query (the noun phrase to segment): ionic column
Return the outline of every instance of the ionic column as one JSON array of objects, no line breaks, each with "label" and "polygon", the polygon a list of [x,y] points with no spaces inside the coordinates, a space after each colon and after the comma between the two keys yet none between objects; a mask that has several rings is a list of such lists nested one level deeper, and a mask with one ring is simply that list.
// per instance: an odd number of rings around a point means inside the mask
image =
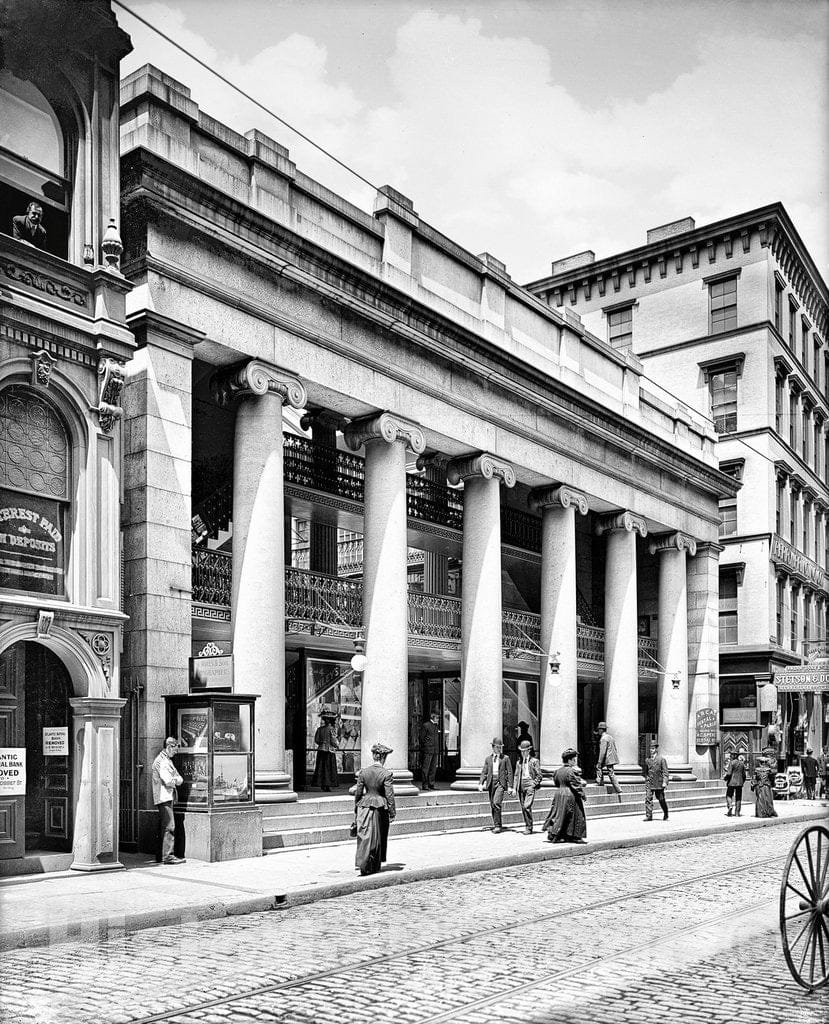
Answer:
[{"label": "ionic column", "polygon": [[216,377],[214,384],[217,400],[225,406],[237,398],[233,480],[232,603],[234,691],[260,695],[255,708],[256,734],[256,799],[259,803],[297,800],[285,767],[285,571],[282,409],[285,402],[298,409],[305,405],[305,388],[297,378],[256,359]]},{"label": "ionic column", "polygon": [[[584,495],[566,486],[558,486],[532,491],[529,504],[542,512],[541,583],[541,647],[539,687],[541,708],[539,754],[545,775],[548,779],[561,763],[561,751],[577,745],[578,730],[577,709],[577,611],[575,516],[577,511],[583,515],[587,514],[588,502]],[[555,673],[550,670],[550,659],[558,660],[559,670]]]},{"label": "ionic column", "polygon": [[501,737],[503,729],[502,698],[502,622],[500,483],[511,488],[515,483],[515,473],[509,464],[488,454],[481,453],[451,462],[448,468],[448,480],[453,484],[464,481],[462,623],[462,674],[460,767],[452,788],[466,790],[476,789],[484,757],[489,753],[493,737]]},{"label": "ionic column", "polygon": [[595,529],[598,535],[607,534],[605,577],[605,716],[610,734],[615,738],[620,761],[615,769],[621,781],[635,782],[641,779],[642,770],[638,763],[638,653],[636,535],[647,536],[645,520],[628,510],[602,518]]},{"label": "ionic column", "polygon": [[658,628],[657,652],[658,670],[657,704],[660,751],[667,761],[672,778],[683,780],[695,779],[689,757],[688,615],[686,551],[692,558],[696,553],[696,541],[690,536],[677,532],[654,538],[649,545],[649,552],[659,554]]},{"label": "ionic column", "polygon": [[365,446],[364,524],[363,545],[363,618],[366,640],[365,654],[367,663],[363,676],[361,742],[362,764],[371,764],[371,746],[379,740],[394,749],[387,762],[394,774],[396,794],[417,794],[408,765],[408,619],[406,454],[408,446],[417,454],[425,449],[425,440],[418,426],[386,412],[352,421],[345,430],[345,441],[353,451]]}]

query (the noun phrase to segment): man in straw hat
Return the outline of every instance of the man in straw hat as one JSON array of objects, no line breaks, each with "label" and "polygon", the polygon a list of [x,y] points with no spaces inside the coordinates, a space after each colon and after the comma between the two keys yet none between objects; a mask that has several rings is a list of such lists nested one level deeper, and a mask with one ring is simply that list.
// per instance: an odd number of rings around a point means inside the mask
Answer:
[{"label": "man in straw hat", "polygon": [[514,790],[518,795],[524,821],[524,834],[528,835],[533,833],[533,820],[532,809],[537,789],[541,786],[543,777],[539,760],[531,756],[532,750],[532,744],[527,738],[518,743],[519,757],[516,766],[514,780]]},{"label": "man in straw hat", "polygon": [[503,741],[497,737],[492,740],[492,753],[486,757],[481,773],[478,786],[479,792],[488,792],[493,822],[492,830],[497,835],[504,831],[502,824],[502,805],[505,793],[515,796],[513,785],[513,771],[510,759],[503,754]]}]

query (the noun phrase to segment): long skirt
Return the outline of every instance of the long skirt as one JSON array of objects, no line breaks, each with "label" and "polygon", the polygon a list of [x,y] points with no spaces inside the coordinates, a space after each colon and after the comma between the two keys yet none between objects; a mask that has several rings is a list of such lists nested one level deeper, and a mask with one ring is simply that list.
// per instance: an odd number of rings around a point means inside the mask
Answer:
[{"label": "long skirt", "polygon": [[389,828],[389,817],[387,808],[358,807],[356,812],[357,820],[357,845],[355,859],[355,865],[363,876],[379,872],[382,864],[387,858],[387,843]]},{"label": "long skirt", "polygon": [[774,817],[778,816],[774,808],[773,799],[773,792],[771,786],[767,785],[757,785],[755,791],[755,817]]},{"label": "long skirt", "polygon": [[565,842],[571,842],[585,838],[587,833],[586,826],[586,818],[583,799],[575,795],[570,788],[560,788],[555,790],[550,810],[542,828],[547,830],[549,839]]},{"label": "long skirt", "polygon": [[337,770],[336,757],[333,751],[317,750],[315,767],[311,782],[311,785],[321,787],[338,788],[338,775]]}]

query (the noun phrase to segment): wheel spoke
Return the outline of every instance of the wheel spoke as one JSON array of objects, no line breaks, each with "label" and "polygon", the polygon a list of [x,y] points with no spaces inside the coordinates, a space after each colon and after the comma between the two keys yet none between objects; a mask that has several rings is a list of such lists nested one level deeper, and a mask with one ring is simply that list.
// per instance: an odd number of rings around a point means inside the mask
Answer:
[{"label": "wheel spoke", "polygon": [[805,894],[799,889],[788,879],[786,883],[787,888],[793,890],[800,898],[804,900],[810,904],[810,906],[814,904],[814,901],[812,897]]},{"label": "wheel spoke", "polygon": [[786,921],[790,921],[811,913],[812,913],[812,909],[810,908],[784,917]]},{"label": "wheel spoke", "polygon": [[[802,974],[806,958],[810,948],[810,940],[807,938],[804,948],[798,972],[802,978]],[[812,919],[806,925],[811,934],[813,924]]]},{"label": "wheel spoke", "polygon": [[810,984],[813,985],[814,981],[815,963],[817,951],[817,939],[818,933],[817,924],[813,925],[813,929],[810,941],[811,954],[809,976]]},{"label": "wheel spoke", "polygon": [[824,943],[824,937],[823,933],[827,929],[822,917],[818,919],[818,925],[816,929],[816,934],[819,946],[820,956],[820,968],[821,976],[824,977],[826,972],[826,958],[825,960],[826,951]]},{"label": "wheel spoke", "polygon": [[812,853],[809,833],[807,832],[805,838],[810,877],[812,881],[812,891],[815,902],[819,899],[818,877],[818,873],[815,867]]},{"label": "wheel spoke", "polygon": [[789,945],[789,950],[792,954],[796,946],[806,931],[809,927],[811,923],[811,917],[806,921],[796,939]]},{"label": "wheel spoke", "polygon": [[[821,895],[826,891],[827,883],[827,875],[829,872],[829,844],[827,846],[825,859],[820,872],[820,880],[818,893]],[[822,837],[823,831],[818,834]]]},{"label": "wheel spoke", "polygon": [[810,894],[809,899],[810,902],[814,902],[814,894],[812,891],[811,884],[804,872],[796,849],[793,853],[794,862],[796,863],[801,876]]}]

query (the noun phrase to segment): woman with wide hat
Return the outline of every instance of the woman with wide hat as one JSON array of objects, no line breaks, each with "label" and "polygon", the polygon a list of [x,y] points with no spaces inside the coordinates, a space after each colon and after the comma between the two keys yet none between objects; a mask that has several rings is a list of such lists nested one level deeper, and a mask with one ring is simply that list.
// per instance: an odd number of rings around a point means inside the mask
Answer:
[{"label": "woman with wide hat", "polygon": [[338,777],[335,751],[339,748],[334,727],[336,720],[336,713],[323,706],[320,716],[322,721],[315,733],[314,740],[317,750],[315,767],[311,782],[312,786],[317,786],[326,792],[338,787]]},{"label": "woman with wide hat", "polygon": [[376,743],[371,749],[373,763],[359,770],[354,788],[357,844],[355,864],[362,876],[380,872],[382,863],[386,861],[389,826],[396,813],[392,771],[385,767],[386,757],[393,752],[391,748],[381,743]]},{"label": "woman with wide hat", "polygon": [[584,785],[581,771],[578,767],[578,752],[571,747],[562,752],[562,766],[555,771],[554,776],[555,791],[550,811],[542,827],[549,833],[547,841],[557,843],[584,843],[586,835],[586,817],[584,807]]}]

